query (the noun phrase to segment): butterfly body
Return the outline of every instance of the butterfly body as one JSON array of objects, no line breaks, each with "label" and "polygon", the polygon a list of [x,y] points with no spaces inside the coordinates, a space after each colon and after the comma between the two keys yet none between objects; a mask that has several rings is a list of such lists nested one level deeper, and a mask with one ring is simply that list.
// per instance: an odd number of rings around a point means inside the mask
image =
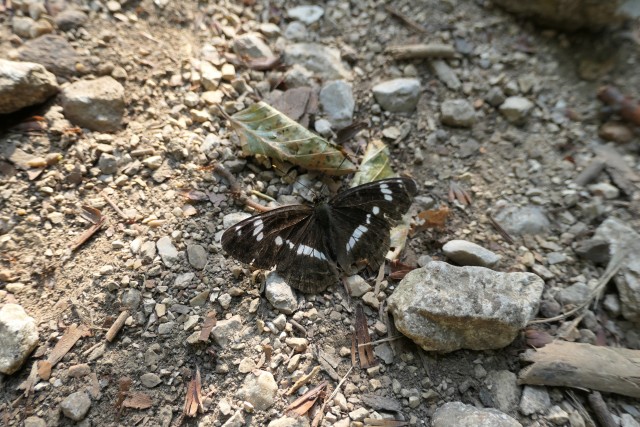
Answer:
[{"label": "butterfly body", "polygon": [[415,182],[409,178],[401,177],[376,181],[346,190],[331,199],[312,206],[300,205],[286,206],[250,217],[227,229],[222,237],[222,247],[238,260],[258,268],[268,269],[275,266],[277,271],[291,286],[304,292],[320,292],[338,280],[338,267],[348,274],[355,274],[364,264],[376,268],[382,263],[389,248],[390,229],[407,211],[417,190]]}]

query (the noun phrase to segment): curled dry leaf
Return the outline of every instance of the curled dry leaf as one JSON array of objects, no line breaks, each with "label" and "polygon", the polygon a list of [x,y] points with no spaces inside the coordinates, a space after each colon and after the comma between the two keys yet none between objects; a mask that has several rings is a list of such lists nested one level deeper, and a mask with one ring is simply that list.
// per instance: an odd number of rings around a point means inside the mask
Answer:
[{"label": "curled dry leaf", "polygon": [[351,187],[362,185],[367,183],[396,176],[391,168],[390,155],[388,147],[380,140],[374,139],[369,142],[366,149],[361,163],[350,184]]},{"label": "curled dry leaf", "polygon": [[198,368],[196,368],[193,377],[188,385],[185,400],[185,405],[183,409],[183,414],[189,417],[195,417],[198,412],[203,413],[204,411],[201,386],[201,376]]},{"label": "curled dry leaf", "polygon": [[336,135],[336,143],[341,145],[355,136],[362,130],[368,126],[366,122],[362,121],[358,121],[353,123],[338,131]]},{"label": "curled dry leaf", "polygon": [[309,170],[319,171],[329,175],[344,175],[355,171],[356,167],[345,155],[338,146],[314,134],[276,109],[263,102],[258,102],[228,118],[240,137],[243,151],[247,155],[258,155],[265,156],[280,162],[288,162]]},{"label": "curled dry leaf", "polygon": [[285,410],[285,413],[289,411],[294,413],[300,416],[304,416],[313,406],[318,399],[323,393],[329,382],[325,381],[320,384],[314,388],[310,390],[290,404]]},{"label": "curled dry leaf", "polygon": [[448,197],[450,202],[454,202],[456,199],[460,204],[465,205],[471,205],[472,201],[471,197],[467,191],[461,185],[454,181],[450,182]]},{"label": "curled dry leaf", "polygon": [[365,369],[377,365],[377,362],[374,355],[368,328],[367,321],[362,305],[359,304],[356,308],[355,315],[355,333],[360,364],[360,368]]},{"label": "curled dry leaf", "polygon": [[388,277],[394,280],[399,280],[403,279],[405,275],[417,267],[409,265],[396,260],[395,260],[390,263],[391,272]]}]

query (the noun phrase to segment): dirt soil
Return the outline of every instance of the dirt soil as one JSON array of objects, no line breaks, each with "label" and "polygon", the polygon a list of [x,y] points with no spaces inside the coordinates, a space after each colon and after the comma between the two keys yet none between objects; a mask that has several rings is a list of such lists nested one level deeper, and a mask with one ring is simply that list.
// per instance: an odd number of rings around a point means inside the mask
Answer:
[{"label": "dirt soil", "polygon": [[[189,78],[203,45],[215,42],[222,56],[236,34],[256,29],[261,22],[274,22],[284,29],[287,23],[286,12],[296,2],[247,0],[243,3],[168,1],[163,9],[147,1],[124,2],[120,11],[112,13],[95,1],[80,4],[90,15],[82,31],[75,31],[71,42],[91,75],[106,64],[125,69],[126,110],[124,129],[110,134],[87,131],[55,138],[45,132],[4,131],[0,145],[16,141],[30,154],[62,153],[62,160],[31,181],[24,170],[1,178],[0,216],[5,223],[12,222],[10,242],[2,241],[2,263],[24,287],[12,294],[0,289],[0,303],[16,301],[37,321],[41,344],[20,372],[0,380],[2,425],[21,426],[26,415],[39,415],[50,425],[74,425],[60,411],[60,402],[71,393],[91,386],[98,390],[83,425],[171,425],[181,418],[187,385],[196,366],[201,372],[204,414],[182,420],[183,425],[220,425],[243,404],[237,395],[246,374],[238,371],[241,360],[259,363],[266,344],[272,346],[282,363],[262,366],[273,373],[279,389],[276,403],[266,411],[244,412],[245,425],[265,425],[281,416],[291,398],[284,394],[294,380],[286,365],[292,353],[284,344],[284,338],[262,329],[279,314],[264,298],[252,272],[223,253],[219,243],[223,215],[247,210],[227,194],[228,183],[210,169],[218,160],[231,166],[240,154],[235,134],[225,119],[215,114],[202,124],[194,121],[183,101],[186,93],[204,91]],[[640,97],[639,50],[630,31],[567,34],[535,27],[484,2],[403,0],[392,5],[427,29],[422,34],[386,12],[383,1],[339,1],[324,3],[325,16],[308,30],[312,40],[350,53],[354,69],[355,118],[370,125],[358,139],[383,138],[390,147],[395,170],[410,173],[420,185],[420,195],[452,209],[446,228],[422,232],[409,240],[404,260],[414,263],[424,255],[444,260],[440,246],[452,239],[471,240],[501,255],[499,271],[527,271],[521,255],[530,250],[540,263],[546,258],[545,242],[553,242],[571,254],[567,262],[553,266],[546,291],[599,277],[603,269],[570,253],[572,242],[563,240],[565,212],[587,225],[586,236],[606,217],[614,216],[639,229],[638,200],[623,193],[615,200],[605,200],[582,188],[567,198],[573,180],[594,156],[593,146],[604,143],[597,134],[603,120],[596,90],[604,84],[616,85],[631,96]],[[348,411],[364,406],[357,395],[376,391],[405,403],[399,415],[419,425],[429,425],[434,410],[446,401],[487,404],[487,387],[478,376],[478,369],[520,371],[519,354],[527,347],[523,337],[504,349],[480,352],[464,350],[442,355],[427,354],[405,339],[393,343],[397,361],[369,372],[356,367],[348,379]],[[312,349],[328,351],[339,360],[336,370],[340,378],[347,373],[352,359],[338,355],[341,348],[350,348],[355,301],[337,284],[319,295],[298,294],[298,310],[291,318],[304,327],[310,347],[303,352],[298,372],[317,365]],[[544,236],[509,243],[494,229],[488,216],[499,204],[543,206],[551,221],[551,230]],[[436,77],[427,60],[395,61],[383,51],[389,45],[443,41],[466,53],[450,63],[463,84],[459,91],[450,90]],[[121,183],[96,168],[102,143],[122,152],[148,148],[166,160],[161,174],[146,168]],[[423,86],[416,112],[409,114],[389,114],[375,107],[371,87],[379,81],[416,74]],[[71,324],[85,324],[90,330],[53,369],[52,376],[25,399],[17,388],[28,376],[34,359],[47,355]],[[493,85],[525,95],[536,104],[524,126],[514,126],[483,99]],[[231,344],[223,348],[212,342],[189,344],[187,340],[212,310],[220,320],[239,314],[243,326]],[[233,172],[245,189],[263,189],[275,182],[284,195],[291,186],[250,158]],[[479,120],[469,129],[441,125],[439,108],[444,100],[466,98],[475,108]],[[131,249],[133,240],[154,242],[167,235],[180,252],[178,262],[168,269],[157,256],[144,262]],[[123,376],[133,379],[132,389],[145,393],[153,400],[150,409],[124,409],[117,419],[118,383]],[[79,215],[81,205],[97,207],[108,218],[102,230],[72,254],[67,246],[91,225]],[[264,80],[276,85],[288,67],[260,72],[236,66],[250,87]],[[186,256],[187,245],[196,243],[207,248],[208,263],[200,272],[191,267]],[[396,379],[405,390],[436,391],[436,396],[424,397],[416,408],[391,390]],[[126,306],[131,315],[115,340],[103,346],[106,331]],[[198,148],[210,132],[220,136],[219,159],[208,158]],[[634,136],[631,142],[615,146],[633,168],[638,167],[638,139]],[[457,181],[473,198],[470,206],[448,200],[450,181]],[[194,203],[183,196],[190,189],[224,195],[224,201]],[[9,18],[0,16],[0,53],[11,51]],[[88,362],[98,381],[68,376],[68,367]],[[612,412],[624,404],[640,408],[636,402],[619,396],[606,396]],[[82,167],[84,178],[78,185],[65,179],[76,164]],[[142,375],[155,372],[162,381],[150,389],[141,384]],[[177,304],[187,306],[187,315],[169,311],[160,318],[151,314]],[[136,221],[128,222],[111,207],[104,195],[122,210],[135,213]],[[174,287],[176,276],[191,272],[196,275],[185,287]],[[404,140],[385,138],[383,130],[407,129]],[[550,389],[554,405],[569,399],[562,389]],[[516,411],[512,415],[524,425],[545,425]],[[367,306],[365,310],[371,326],[384,316]],[[169,333],[158,334],[158,324],[176,321]],[[272,39],[268,42],[276,51],[289,41]],[[63,212],[64,220],[52,224],[50,213]],[[223,102],[249,103],[232,93]],[[183,323],[197,314],[195,326],[185,331]],[[231,404],[232,412],[221,413],[221,399]],[[623,334],[616,345],[634,347]],[[302,336],[296,327],[281,334]],[[544,326],[553,336],[558,324]],[[318,377],[338,384],[324,372]],[[191,299],[205,296],[202,306]]]}]

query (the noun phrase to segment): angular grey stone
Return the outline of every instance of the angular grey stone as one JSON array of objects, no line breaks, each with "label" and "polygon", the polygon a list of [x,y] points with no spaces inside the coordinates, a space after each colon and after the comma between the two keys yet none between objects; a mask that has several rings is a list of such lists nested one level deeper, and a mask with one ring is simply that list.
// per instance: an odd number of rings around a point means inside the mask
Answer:
[{"label": "angular grey stone", "polygon": [[502,115],[510,122],[519,125],[524,123],[534,105],[530,100],[524,97],[516,96],[509,97],[500,105],[499,110]]},{"label": "angular grey stone", "polygon": [[35,320],[26,313],[23,307],[17,304],[8,303],[0,308],[0,346],[0,373],[10,375],[19,370],[22,365],[29,355],[38,346],[38,331]]},{"label": "angular grey stone", "polygon": [[58,92],[59,88],[55,75],[46,70],[42,65],[30,62],[18,62],[6,60],[0,58],[0,114],[12,113],[28,106],[40,104]]},{"label": "angular grey stone", "polygon": [[341,60],[340,52],[336,49],[315,43],[296,43],[285,46],[284,58],[286,65],[300,64],[320,77],[327,80],[336,79],[343,79],[350,80],[351,73]]},{"label": "angular grey stone", "polygon": [[170,322],[163,323],[158,326],[158,334],[161,335],[167,335],[171,334],[175,326],[175,322],[173,321],[168,321]]},{"label": "angular grey stone", "polygon": [[258,33],[247,33],[236,37],[233,41],[232,46],[235,53],[241,57],[246,57],[250,59],[269,58],[274,56],[273,52]]},{"label": "angular grey stone", "polygon": [[120,129],[125,107],[123,86],[109,75],[93,80],[83,80],[75,82],[63,89],[61,99],[65,117],[75,124],[92,130],[104,132],[113,132]]},{"label": "angular grey stone", "polygon": [[460,89],[462,85],[455,73],[444,60],[435,59],[430,61],[431,67],[438,78],[441,82],[445,84],[448,88],[452,90],[456,90]]},{"label": "angular grey stone", "polygon": [[443,253],[451,260],[460,265],[491,267],[495,265],[501,258],[499,255],[474,243],[464,240],[451,240],[442,247]]},{"label": "angular grey stone", "polygon": [[160,256],[165,266],[170,267],[178,261],[178,252],[171,240],[170,236],[164,236],[159,239],[156,243],[157,248]]},{"label": "angular grey stone", "polygon": [[123,293],[121,299],[121,305],[126,308],[133,312],[138,308],[141,302],[142,298],[141,292],[136,289],[126,289]]},{"label": "angular grey stone", "polygon": [[274,308],[285,314],[292,314],[297,308],[297,300],[290,286],[286,283],[284,279],[275,272],[271,272],[267,275],[265,287],[265,296]]},{"label": "angular grey stone", "polygon": [[324,10],[322,7],[314,5],[302,5],[287,10],[288,16],[293,19],[300,21],[308,25],[312,24],[320,19],[324,14]]},{"label": "angular grey stone", "polygon": [[18,50],[18,56],[21,61],[30,62],[34,62],[42,65],[49,71],[58,76],[69,77],[77,74],[76,66],[81,60],[65,37],[51,34],[47,34],[24,43]]},{"label": "angular grey stone", "polygon": [[495,219],[508,233],[518,235],[531,234],[533,235],[545,233],[550,228],[550,223],[544,211],[540,207],[534,206],[526,206],[522,207],[510,205],[497,212],[494,216]]},{"label": "angular grey stone", "polygon": [[459,127],[463,127],[467,128],[472,126],[477,121],[476,113],[472,105],[466,99],[456,99],[452,100],[446,100],[441,105],[441,119],[442,123],[448,126]]},{"label": "angular grey stone", "polygon": [[174,287],[178,289],[183,289],[187,287],[193,279],[195,277],[195,273],[191,272],[186,272],[188,273],[183,273],[176,276],[174,283]]},{"label": "angular grey stone", "polygon": [[101,153],[100,157],[98,161],[98,166],[101,172],[108,175],[113,174],[117,172],[117,161],[116,157],[108,153]]},{"label": "angular grey stone", "polygon": [[88,16],[83,12],[79,10],[69,8],[64,10],[54,17],[54,21],[57,27],[62,31],[67,31],[84,25],[88,19]]},{"label": "angular grey stone", "polygon": [[486,95],[484,99],[486,100],[488,104],[494,107],[498,107],[500,105],[504,102],[506,98],[504,93],[500,87],[495,86],[490,88]]},{"label": "angular grey stone", "polygon": [[140,378],[142,385],[147,388],[152,388],[156,386],[162,382],[161,378],[156,374],[154,373],[149,372],[142,375]]},{"label": "angular grey stone", "polygon": [[305,41],[309,38],[309,34],[305,25],[302,22],[296,21],[288,23],[284,31],[284,37],[288,40],[295,42],[301,42]]},{"label": "angular grey stone", "polygon": [[489,392],[490,394],[496,409],[506,413],[513,413],[515,410],[520,400],[520,387],[517,383],[517,378],[516,374],[507,370],[502,370],[498,371],[493,371],[489,372],[485,379],[485,383],[489,385]]},{"label": "angular grey stone", "polygon": [[414,111],[420,96],[420,83],[418,79],[410,78],[400,78],[389,80],[375,85],[372,89],[376,101],[384,110],[399,113],[409,113]]},{"label": "angular grey stone", "polygon": [[545,413],[551,405],[551,402],[549,394],[545,386],[533,386],[525,385],[523,389],[519,406],[519,409],[522,414],[528,416],[537,413]]},{"label": "angular grey stone", "polygon": [[195,244],[187,245],[187,254],[188,260],[191,266],[196,269],[201,270],[206,266],[207,260],[207,254],[206,250],[203,246]]},{"label": "angular grey stone", "polygon": [[265,410],[269,408],[275,403],[275,399],[278,388],[277,384],[273,376],[270,372],[258,370],[248,374],[244,380],[242,388],[238,392],[238,397],[250,403],[258,410]]},{"label": "angular grey stone", "polygon": [[225,347],[234,339],[236,334],[241,330],[242,326],[242,321],[240,315],[235,315],[228,319],[223,320],[217,322],[216,326],[213,327],[211,334],[218,345]]},{"label": "angular grey stone", "polygon": [[518,272],[508,273],[497,272],[481,267],[456,267],[443,262],[433,261],[422,268],[409,272],[400,283],[388,301],[397,329],[428,351],[450,352],[463,348],[477,350],[501,348],[512,342],[519,332],[536,313],[545,282],[535,274]]},{"label": "angular grey stone", "polygon": [[293,417],[285,416],[270,422],[267,427],[309,427],[310,425],[308,419],[305,417]]},{"label": "angular grey stone", "polygon": [[606,240],[590,238],[576,243],[573,249],[577,255],[588,260],[598,264],[605,264],[610,260],[609,251],[609,244]]},{"label": "angular grey stone", "polygon": [[352,86],[343,80],[337,80],[326,83],[322,88],[319,95],[319,100],[326,117],[332,125],[332,129],[339,130],[349,125],[353,122],[353,117],[355,105],[355,101],[353,97]]},{"label": "angular grey stone", "polygon": [[[243,414],[241,409],[238,409],[234,414],[234,415],[227,420],[222,426],[223,427],[243,427],[245,426],[245,422]],[[217,425],[212,423],[211,425]],[[215,419],[212,421],[216,421]]]},{"label": "angular grey stone", "polygon": [[350,295],[357,298],[362,296],[368,292],[372,290],[372,286],[367,283],[360,275],[353,275],[345,278],[345,284],[348,290]]},{"label": "angular grey stone", "polygon": [[636,255],[640,253],[640,236],[635,230],[625,223],[616,218],[611,217],[605,220],[597,229],[593,238],[607,241],[610,245],[610,254],[611,258],[621,251],[628,249],[630,252],[625,258],[618,274],[613,279],[616,285],[620,298],[622,314],[624,318],[636,324],[640,323],[640,258]]},{"label": "angular grey stone", "polygon": [[84,419],[89,410],[91,405],[91,401],[88,395],[85,391],[78,391],[68,396],[61,402],[60,406],[64,415],[74,421],[80,421]]},{"label": "angular grey stone", "polygon": [[243,220],[250,217],[251,215],[245,212],[235,212],[228,214],[223,217],[223,227],[225,230],[229,228]]},{"label": "angular grey stone", "polygon": [[24,421],[24,427],[46,427],[46,424],[45,420],[39,417],[35,416],[29,416],[31,417],[27,417]]},{"label": "angular grey stone", "polygon": [[461,402],[450,402],[439,407],[433,415],[432,422],[433,427],[469,426],[478,427],[523,427],[520,423],[513,418],[495,409],[488,408],[480,409],[472,405],[466,405]]}]

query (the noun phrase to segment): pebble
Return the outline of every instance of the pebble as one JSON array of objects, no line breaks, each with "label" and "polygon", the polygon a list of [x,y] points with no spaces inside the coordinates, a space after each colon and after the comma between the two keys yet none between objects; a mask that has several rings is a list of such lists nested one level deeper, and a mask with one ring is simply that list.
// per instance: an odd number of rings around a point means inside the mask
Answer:
[{"label": "pebble", "polygon": [[345,283],[350,295],[357,298],[362,296],[373,289],[361,276],[357,275],[353,275],[345,278]]},{"label": "pebble", "polygon": [[502,115],[510,122],[517,125],[521,125],[525,123],[528,116],[534,105],[529,99],[519,96],[510,96],[500,105],[499,110]]},{"label": "pebble", "polygon": [[490,105],[494,107],[498,107],[499,105],[503,104],[506,98],[504,93],[500,87],[494,86],[489,89],[484,98],[486,102]]},{"label": "pebble", "polygon": [[203,246],[195,244],[187,245],[187,257],[190,265],[194,268],[200,270],[204,269],[206,265],[207,261],[207,251]]},{"label": "pebble", "polygon": [[235,38],[232,43],[232,47],[235,53],[241,57],[245,57],[251,59],[270,58],[274,56],[273,52],[267,44],[263,40],[258,33],[246,33]]},{"label": "pebble", "polygon": [[82,11],[71,8],[68,8],[57,14],[54,18],[54,22],[58,28],[62,31],[68,31],[80,27],[84,26],[88,19],[88,16]]},{"label": "pebble", "polygon": [[455,91],[459,90],[462,86],[462,84],[458,78],[455,73],[444,60],[435,59],[430,61],[431,68],[432,68],[434,73],[440,81],[446,85],[450,89]]},{"label": "pebble", "polygon": [[191,272],[187,272],[189,273],[183,273],[176,276],[173,286],[177,289],[183,289],[187,287],[195,277],[195,273]]},{"label": "pebble", "polygon": [[379,301],[374,293],[370,291],[370,292],[365,293],[362,297],[362,299],[363,303],[377,310],[378,309],[380,305],[380,301]]},{"label": "pebble", "polygon": [[468,128],[473,126],[477,119],[475,111],[472,105],[465,99],[456,99],[452,100],[446,100],[441,105],[441,119],[442,123],[448,126]]},{"label": "pebble", "polygon": [[164,236],[159,239],[156,243],[157,250],[165,266],[170,267],[174,264],[179,260],[178,256],[178,252],[172,242],[170,237]]},{"label": "pebble", "polygon": [[[496,272],[482,267],[457,267],[438,261],[432,261],[422,268],[413,270],[404,277],[388,300],[389,308],[394,318],[396,328],[426,350],[448,352],[464,348],[476,350],[501,348],[511,343],[518,335],[519,331],[536,314],[545,281],[534,274],[517,272],[509,273]],[[497,300],[501,302],[497,305],[493,302]]]},{"label": "pebble", "polygon": [[254,371],[254,372],[247,374],[242,386],[238,393],[239,398],[247,401],[257,410],[263,411],[271,407],[275,402],[276,394],[278,390],[278,386],[273,376],[270,372],[259,370]]},{"label": "pebble", "polygon": [[79,391],[69,395],[60,403],[60,407],[64,415],[72,420],[77,422],[82,420],[86,417],[91,405],[91,401],[88,395],[85,391]]},{"label": "pebble", "polygon": [[24,421],[24,427],[46,427],[47,425],[44,419],[41,418],[36,416],[28,416]]},{"label": "pebble", "polygon": [[155,387],[161,383],[162,381],[160,377],[157,374],[153,373],[144,373],[140,378],[140,380],[143,386],[147,388],[151,388]]},{"label": "pebble", "polygon": [[315,131],[322,136],[326,138],[331,136],[333,133],[331,124],[328,120],[324,119],[319,119],[315,121],[314,126]]},{"label": "pebble", "polygon": [[442,247],[443,253],[451,260],[460,265],[491,267],[498,263],[501,257],[477,244],[463,240],[451,240]]},{"label": "pebble", "polygon": [[70,84],[62,90],[60,100],[66,118],[76,125],[100,132],[114,132],[120,129],[125,108],[124,95],[124,87],[109,75],[92,80],[81,80]]},{"label": "pebble", "polygon": [[163,323],[158,326],[158,334],[161,335],[171,335],[175,326],[175,322],[173,321],[168,321],[170,322]]},{"label": "pebble", "polygon": [[246,357],[241,360],[238,366],[238,371],[241,373],[245,373],[245,374],[253,371],[253,370],[257,368],[257,366],[255,362],[250,358]]},{"label": "pebble", "polygon": [[544,418],[552,424],[554,425],[561,426],[566,425],[569,421],[569,414],[560,407],[556,405],[551,407],[549,411]]},{"label": "pebble", "polygon": [[284,280],[284,279],[274,272],[271,272],[267,275],[265,287],[265,296],[274,308],[285,314],[292,314],[297,308],[297,300],[291,288]]},{"label": "pebble", "polygon": [[543,209],[539,207],[530,205],[522,207],[510,205],[495,213],[494,218],[509,234],[520,235],[529,234],[533,235],[542,234],[548,231],[550,227],[550,223]]},{"label": "pebble", "polygon": [[303,5],[288,9],[287,12],[289,18],[297,20],[302,22],[307,25],[310,25],[318,21],[324,14],[324,10],[322,7],[314,5]]},{"label": "pebble", "polygon": [[125,308],[132,312],[136,311],[140,305],[142,299],[142,295],[140,291],[136,289],[126,289],[123,293],[121,299],[121,305]]},{"label": "pebble", "polygon": [[604,198],[609,200],[618,198],[620,194],[620,190],[616,187],[611,184],[604,182],[593,184],[588,186],[589,191],[593,194]]},{"label": "pebble", "polygon": [[342,63],[340,53],[337,49],[314,43],[294,43],[285,45],[284,57],[285,63],[289,65],[299,64],[303,66],[308,70],[315,73],[319,77],[326,80],[337,80],[342,79],[347,80],[351,80],[351,71]]},{"label": "pebble", "polygon": [[355,105],[355,102],[352,91],[352,85],[343,80],[328,81],[322,88],[319,95],[319,100],[326,117],[331,124],[333,129],[339,130],[352,124]]},{"label": "pebble", "polygon": [[214,339],[217,344],[221,347],[226,347],[231,341],[235,339],[235,335],[241,330],[242,326],[242,320],[239,315],[235,315],[228,319],[218,321],[211,331],[211,335]]},{"label": "pebble", "polygon": [[30,354],[37,347],[39,337],[36,323],[34,319],[27,314],[23,307],[17,304],[7,303],[0,308],[0,341],[2,344],[2,350],[0,353],[0,373],[10,375],[19,370]]},{"label": "pebble", "polygon": [[490,371],[484,380],[487,385],[495,408],[506,413],[513,413],[519,404],[520,396],[520,386],[518,386],[516,373],[506,370],[501,370],[499,371]]},{"label": "pebble", "polygon": [[564,305],[568,305],[577,306],[585,302],[589,299],[590,289],[586,284],[578,282],[565,288],[561,290],[558,296],[559,301]]},{"label": "pebble", "polygon": [[348,413],[350,418],[354,421],[361,421],[365,419],[365,418],[369,416],[369,411],[365,408],[358,408]]},{"label": "pebble", "polygon": [[307,349],[308,345],[308,341],[306,338],[296,337],[288,337],[285,341],[286,344],[296,352],[298,353],[302,353],[303,352]]},{"label": "pebble", "polygon": [[527,416],[537,413],[546,413],[551,404],[549,393],[547,391],[546,387],[540,386],[533,386],[525,385],[522,392],[519,407],[521,413]]},{"label": "pebble", "polygon": [[190,299],[189,303],[191,307],[199,307],[205,305],[209,297],[210,291],[208,290],[204,290],[196,295],[196,296]]},{"label": "pebble", "polygon": [[413,78],[399,78],[380,83],[374,86],[372,90],[377,103],[386,111],[397,113],[410,113],[415,110],[420,94],[420,80]]},{"label": "pebble", "polygon": [[[238,409],[223,425],[222,423],[222,427],[241,427],[245,426],[245,422],[242,410]],[[212,420],[210,424],[214,425],[215,420],[216,419]],[[200,423],[198,424],[202,424],[206,425],[206,423]]]},{"label": "pebble", "polygon": [[21,61],[30,62],[34,62],[42,65],[50,72],[57,76],[69,77],[77,74],[76,68],[76,64],[81,63],[81,59],[76,53],[74,49],[66,38],[61,36],[50,34],[46,34],[35,39],[27,41],[18,50],[18,57]]},{"label": "pebble", "polygon": [[305,25],[302,22],[296,21],[288,23],[285,29],[283,34],[286,39],[295,42],[302,42],[308,40],[309,36],[309,33]]},{"label": "pebble", "polygon": [[200,68],[203,88],[207,91],[215,91],[218,87],[222,78],[222,72],[213,65],[207,61],[203,61]]}]

